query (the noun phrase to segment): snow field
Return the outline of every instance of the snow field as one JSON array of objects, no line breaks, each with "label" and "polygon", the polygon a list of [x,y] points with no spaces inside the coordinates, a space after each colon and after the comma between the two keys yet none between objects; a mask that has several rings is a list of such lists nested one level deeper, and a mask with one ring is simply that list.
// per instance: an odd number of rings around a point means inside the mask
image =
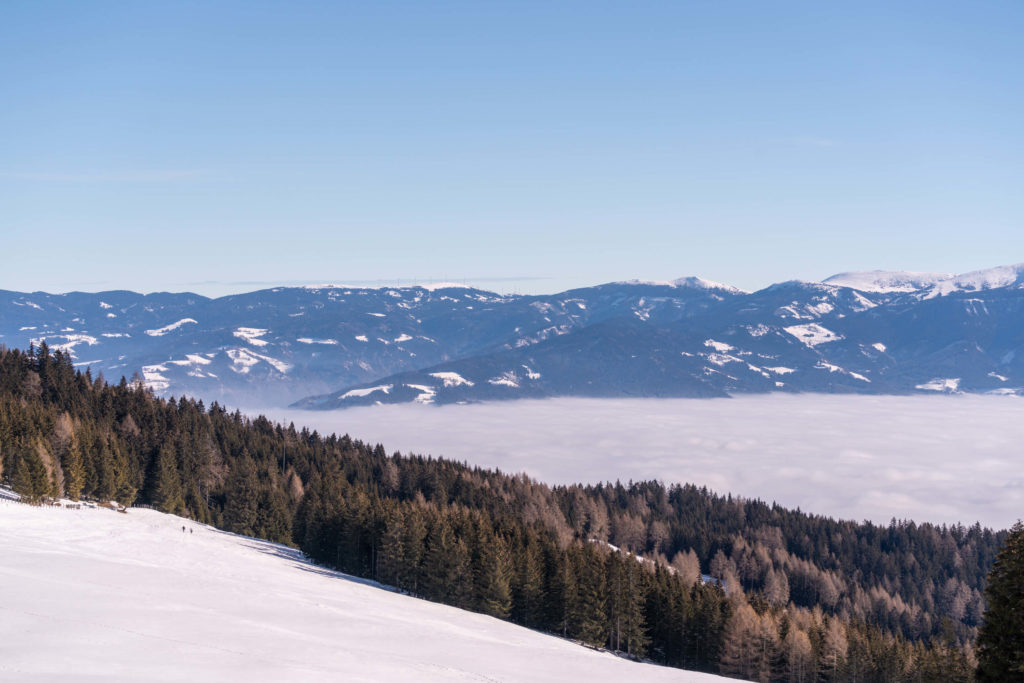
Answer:
[{"label": "snow field", "polygon": [[[113,681],[586,681],[594,683],[629,680],[695,682],[726,680],[715,676],[632,662],[488,617],[393,593],[374,584],[308,564],[295,549],[223,532],[154,511],[132,508],[127,515],[103,509],[72,510],[30,507],[0,499],[0,680],[30,681],[102,680]],[[183,524],[195,533],[182,533]]]}]

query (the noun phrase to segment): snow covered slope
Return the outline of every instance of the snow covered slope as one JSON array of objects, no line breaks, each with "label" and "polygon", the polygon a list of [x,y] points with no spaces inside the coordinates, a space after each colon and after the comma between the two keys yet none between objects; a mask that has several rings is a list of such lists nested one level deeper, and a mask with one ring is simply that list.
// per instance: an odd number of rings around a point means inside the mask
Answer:
[{"label": "snow covered slope", "polygon": [[1024,282],[1024,264],[1017,264],[986,269],[962,274],[909,272],[903,271],[871,271],[840,273],[821,281],[826,284],[851,288],[866,292],[883,293],[905,293],[916,292],[920,298],[929,298],[964,292],[973,292],[1010,287],[1020,287]]},{"label": "snow covered slope", "polygon": [[[396,594],[369,583],[310,565],[293,549],[245,537],[235,536],[152,511],[132,509],[127,516],[103,509],[40,509],[0,500],[0,680],[80,680],[211,681],[396,681],[400,680],[511,681],[721,681],[720,677],[631,662],[484,616]],[[182,523],[195,530],[183,534]]]},{"label": "snow covered slope", "polygon": [[852,288],[863,291],[880,293],[903,292],[911,292],[933,286],[940,282],[954,278],[955,274],[945,273],[931,273],[900,271],[891,271],[873,270],[875,271],[849,272],[836,274],[822,281],[825,284]]}]

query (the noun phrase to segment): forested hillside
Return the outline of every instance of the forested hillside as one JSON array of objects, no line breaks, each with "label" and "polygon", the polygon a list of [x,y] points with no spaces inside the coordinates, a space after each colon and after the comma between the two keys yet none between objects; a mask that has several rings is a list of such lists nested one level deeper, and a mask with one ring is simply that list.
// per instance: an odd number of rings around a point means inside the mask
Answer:
[{"label": "forested hillside", "polygon": [[984,529],[895,522],[886,527],[834,520],[711,492],[694,486],[653,482],[553,488],[530,479],[432,458],[395,454],[346,436],[324,436],[187,399],[159,399],[137,383],[110,384],[75,370],[68,355],[42,347],[28,353],[0,349],[0,477],[29,499],[62,496],[147,504],[240,533],[296,545],[317,562],[396,586],[408,592],[666,664],[770,681],[929,681],[973,679],[973,644],[984,608],[983,583],[1003,535]]}]

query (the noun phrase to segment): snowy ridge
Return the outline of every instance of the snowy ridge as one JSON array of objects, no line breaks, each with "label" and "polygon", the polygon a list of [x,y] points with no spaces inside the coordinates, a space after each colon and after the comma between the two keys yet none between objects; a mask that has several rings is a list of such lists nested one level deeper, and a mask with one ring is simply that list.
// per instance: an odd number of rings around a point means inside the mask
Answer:
[{"label": "snowy ridge", "polygon": [[976,271],[959,275],[937,283],[926,293],[925,298],[933,298],[937,296],[944,296],[957,292],[973,292],[1021,285],[1024,281],[1024,263],[1010,266],[1004,266]]},{"label": "snowy ridge", "polygon": [[866,292],[885,293],[912,292],[923,289],[954,277],[954,274],[901,271],[892,271],[874,270],[871,271],[839,273],[823,280],[823,284],[846,287]]},{"label": "snowy ridge", "polygon": [[196,320],[191,318],[185,318],[178,321],[157,329],[149,329],[145,330],[145,334],[156,337],[165,335],[170,332],[179,328],[186,324],[198,324]]},{"label": "snowy ridge", "polygon": [[665,286],[679,288],[686,288],[702,290],[719,290],[736,294],[745,294],[750,292],[729,285],[694,276],[688,276],[670,280],[645,280],[635,279],[616,282],[611,284],[626,285],[634,285]]},{"label": "snowy ridge", "polygon": [[547,681],[584,680],[594,683],[634,680],[706,683],[726,678],[634,662],[485,616],[398,594],[369,581],[357,579],[310,564],[293,548],[222,532],[184,519],[136,508],[123,515],[106,509],[57,509],[26,506],[0,498],[0,542],[5,558],[0,567],[0,601],[7,647],[0,665],[0,678],[15,680],[264,681]]},{"label": "snowy ridge", "polygon": [[920,292],[923,298],[933,298],[960,292],[973,292],[1024,285],[1024,263],[1019,264],[1003,266],[960,274],[901,271],[872,271],[839,273],[823,280],[823,284],[847,287],[867,292],[882,293],[903,293]]}]

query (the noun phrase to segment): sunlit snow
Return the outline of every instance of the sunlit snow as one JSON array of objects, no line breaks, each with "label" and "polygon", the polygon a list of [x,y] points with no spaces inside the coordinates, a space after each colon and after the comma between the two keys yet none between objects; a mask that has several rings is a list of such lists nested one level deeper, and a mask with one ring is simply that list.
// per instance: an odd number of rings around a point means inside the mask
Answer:
[{"label": "sunlit snow", "polygon": [[185,318],[160,328],[145,330],[145,333],[150,336],[162,336],[186,324],[198,324],[196,320],[191,318]]},{"label": "sunlit snow", "polygon": [[473,382],[466,379],[457,373],[453,372],[437,372],[428,374],[431,376],[442,380],[445,387],[451,387],[463,385],[474,386]]},{"label": "sunlit snow", "polygon": [[131,509],[126,515],[103,509],[75,510],[31,507],[0,499],[0,634],[3,638],[0,679],[16,681],[366,681],[547,681],[585,680],[594,683],[636,680],[697,682],[723,680],[714,676],[632,662],[491,618],[401,595],[374,584],[311,565],[294,549],[224,532],[150,510]]},{"label": "sunlit snow", "polygon": [[936,378],[926,383],[918,385],[914,388],[927,391],[948,392],[956,392],[959,388],[960,378]]},{"label": "sunlit snow", "polygon": [[351,389],[338,397],[342,399],[357,397],[364,397],[379,391],[385,394],[389,393],[393,386],[389,384],[372,387],[359,389]]},{"label": "sunlit snow", "polygon": [[234,330],[233,335],[238,338],[242,339],[255,346],[266,346],[268,342],[259,338],[269,333],[267,329],[245,327],[241,327]]},{"label": "sunlit snow", "polygon": [[805,324],[786,327],[783,329],[809,347],[813,347],[822,344],[832,342],[843,339],[843,337],[818,324]]}]

